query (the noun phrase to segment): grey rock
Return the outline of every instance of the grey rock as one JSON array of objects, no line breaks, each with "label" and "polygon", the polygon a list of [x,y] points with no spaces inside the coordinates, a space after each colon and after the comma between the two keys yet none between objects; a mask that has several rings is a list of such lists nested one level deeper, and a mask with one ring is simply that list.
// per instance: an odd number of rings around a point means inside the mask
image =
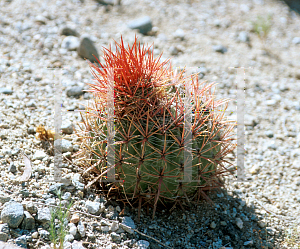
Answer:
[{"label": "grey rock", "polygon": [[246,43],[250,42],[249,34],[245,31],[241,31],[238,36],[237,40],[240,42],[242,42]]},{"label": "grey rock", "polygon": [[0,232],[0,241],[6,242],[8,238],[8,234],[6,233]]},{"label": "grey rock", "polygon": [[73,132],[73,123],[69,121],[67,121],[63,123],[61,127],[63,133],[66,134],[72,134]]},{"label": "grey rock", "polygon": [[267,130],[266,132],[265,130],[265,135],[270,138],[272,138],[274,135],[273,131],[269,130]]},{"label": "grey rock", "polygon": [[68,192],[64,193],[64,195],[62,197],[63,200],[70,200],[72,196],[70,192]]},{"label": "grey rock", "polygon": [[56,196],[57,192],[57,191],[62,190],[63,190],[65,185],[62,183],[55,183],[55,184],[50,186],[48,192],[52,194],[55,194]]},{"label": "grey rock", "polygon": [[78,37],[72,36],[68,36],[63,39],[61,47],[70,51],[76,51],[78,48],[80,44],[80,41]]},{"label": "grey rock", "polygon": [[132,217],[124,216],[121,225],[120,223],[120,227],[126,231],[127,232],[131,234],[135,233],[133,232],[135,231],[131,229],[135,229],[135,225],[133,220],[130,218]]},{"label": "grey rock", "polygon": [[257,122],[255,117],[251,115],[247,114],[245,114],[244,117],[244,122],[245,126],[252,126],[252,127],[258,124],[257,123]]},{"label": "grey rock", "polygon": [[171,46],[169,49],[170,54],[172,55],[176,55],[180,52],[179,51],[175,46]]},{"label": "grey rock", "polygon": [[117,231],[119,229],[119,225],[117,221],[113,221],[110,227],[110,230],[113,232]]},{"label": "grey rock", "polygon": [[214,229],[216,228],[216,223],[213,221],[210,225],[211,228]]},{"label": "grey rock", "polygon": [[65,240],[63,241],[68,242],[72,242],[74,240],[74,236],[72,234],[68,234],[65,236]]},{"label": "grey rock", "polygon": [[113,242],[120,242],[121,238],[122,237],[118,234],[114,232],[113,231],[110,235],[112,239]]},{"label": "grey rock", "polygon": [[50,239],[50,234],[47,230],[43,230],[43,229],[39,231],[39,235],[41,239],[48,240]]},{"label": "grey rock", "polygon": [[36,160],[40,160],[44,159],[47,155],[44,151],[38,150],[38,152],[37,150],[33,156],[33,159]]},{"label": "grey rock", "polygon": [[38,208],[37,217],[36,215],[36,220],[43,225],[47,226],[48,225],[50,224],[51,218],[51,213],[49,208],[48,207],[44,207],[42,208]]},{"label": "grey rock", "polygon": [[0,95],[1,93],[4,94],[11,94],[14,92],[10,89],[6,88],[0,88]]},{"label": "grey rock", "polygon": [[150,17],[148,16],[144,16],[144,17],[137,19],[134,20],[129,23],[128,26],[131,29],[138,29],[140,33],[144,34],[144,35],[148,33],[148,32],[152,30],[152,22]]},{"label": "grey rock", "polygon": [[29,230],[33,230],[35,227],[35,220],[32,216],[28,211],[24,211],[24,217],[21,227],[23,228],[21,229]]},{"label": "grey rock", "polygon": [[240,218],[236,218],[236,224],[238,228],[242,229],[243,227],[243,222]]},{"label": "grey rock", "polygon": [[294,37],[292,41],[292,43],[297,44],[295,45],[300,44],[300,37]]},{"label": "grey rock", "polygon": [[0,192],[0,202],[3,204],[10,201],[10,196],[9,196],[3,192],[1,190]]},{"label": "grey rock", "polygon": [[100,205],[102,205],[98,202],[93,202],[88,200],[86,203],[87,210],[90,214],[94,214],[96,215],[100,213]]},{"label": "grey rock", "polygon": [[91,40],[87,37],[82,37],[80,41],[80,44],[77,50],[78,55],[84,59],[87,59],[91,61],[92,62],[97,62],[96,58],[94,57],[99,58],[99,56],[96,48]]},{"label": "grey rock", "polygon": [[216,52],[222,53],[223,54],[227,52],[227,48],[225,46],[221,45],[215,45],[214,47],[213,45],[213,50]]},{"label": "grey rock", "polygon": [[61,145],[62,153],[68,152],[72,152],[73,151],[73,147],[71,142],[67,140],[63,139],[61,141]]},{"label": "grey rock", "polygon": [[68,225],[70,225],[69,232],[71,235],[75,236],[77,232],[77,228],[75,224],[71,223]]},{"label": "grey rock", "polygon": [[0,224],[0,232],[7,233],[8,235],[10,230],[8,224],[8,223],[3,223],[5,224]]},{"label": "grey rock", "polygon": [[75,188],[79,190],[83,190],[85,186],[81,181],[82,181],[82,178],[80,174],[79,173],[75,173],[73,176],[72,181],[73,186],[75,186]]},{"label": "grey rock", "polygon": [[181,39],[179,40],[184,40],[185,36],[185,32],[181,29],[177,29],[173,34],[174,38]]},{"label": "grey rock", "polygon": [[38,209],[34,203],[33,202],[30,202],[26,203],[26,209],[29,213],[34,214],[36,214],[38,210]]},{"label": "grey rock", "polygon": [[69,36],[75,36],[75,37],[79,36],[78,32],[75,30],[69,27],[63,27],[61,30],[60,34],[62,35]]},{"label": "grey rock", "polygon": [[77,229],[81,237],[84,238],[86,234],[86,229],[84,225],[81,221],[79,221],[77,227]]},{"label": "grey rock", "polygon": [[23,248],[27,248],[27,242],[26,235],[21,235],[23,236],[18,237],[15,242],[16,244],[17,245]]},{"label": "grey rock", "polygon": [[23,205],[19,203],[14,201],[10,201],[10,202],[5,203],[1,213],[1,219],[3,223],[7,223],[11,228],[17,228],[21,223],[24,217],[24,212]]},{"label": "grey rock", "polygon": [[15,164],[12,162],[11,162],[8,168],[8,171],[12,173],[16,173],[17,172],[17,168]]},{"label": "grey rock", "polygon": [[26,105],[27,107],[36,108],[36,104],[34,100],[32,99],[30,100],[26,103]]},{"label": "grey rock", "polygon": [[27,130],[28,134],[35,134],[36,132],[34,127],[32,126],[30,126]]},{"label": "grey rock", "polygon": [[150,243],[148,241],[144,240],[140,240],[136,243],[138,248],[139,249],[145,249],[149,247]]},{"label": "grey rock", "polygon": [[85,248],[82,244],[82,242],[78,242],[76,241],[72,243],[72,249],[85,249]]},{"label": "grey rock", "polygon": [[259,227],[264,228],[268,225],[263,221],[261,220],[262,221],[258,221],[257,223]]},{"label": "grey rock", "polygon": [[68,88],[67,91],[67,96],[69,97],[73,97],[77,98],[84,94],[83,89],[84,91],[84,88],[80,86],[73,86],[75,87]]}]

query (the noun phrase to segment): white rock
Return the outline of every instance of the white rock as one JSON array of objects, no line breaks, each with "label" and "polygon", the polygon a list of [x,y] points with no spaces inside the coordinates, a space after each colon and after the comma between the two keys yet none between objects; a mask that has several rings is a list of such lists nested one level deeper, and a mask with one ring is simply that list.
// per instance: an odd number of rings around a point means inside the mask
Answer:
[{"label": "white rock", "polygon": [[36,151],[33,157],[34,160],[41,160],[47,156],[45,152],[40,150]]},{"label": "white rock", "polygon": [[68,36],[67,37],[66,36],[62,42],[62,43],[61,47],[70,51],[74,51],[79,47],[80,43],[80,41],[78,37],[72,36]]},{"label": "white rock", "polygon": [[236,224],[241,230],[243,227],[243,222],[240,218],[236,218]]}]

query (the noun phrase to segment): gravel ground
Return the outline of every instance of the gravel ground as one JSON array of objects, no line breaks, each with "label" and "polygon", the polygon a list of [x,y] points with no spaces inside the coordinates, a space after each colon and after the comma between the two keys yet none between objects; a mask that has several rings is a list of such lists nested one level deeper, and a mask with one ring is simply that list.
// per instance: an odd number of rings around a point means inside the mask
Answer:
[{"label": "gravel ground", "polygon": [[[157,0],[149,1],[123,0],[120,5],[111,5],[111,1],[35,1],[0,1],[0,165],[1,172],[0,189],[0,208],[1,214],[0,241],[13,243],[25,248],[50,248],[49,233],[50,207],[59,203],[55,190],[61,187],[63,191],[63,205],[74,202],[70,218],[65,248],[246,248],[299,248],[300,244],[297,227],[300,222],[300,197],[298,193],[300,186],[299,110],[300,68],[300,16],[290,11],[282,2],[273,0],[217,1],[195,1]],[[84,190],[84,182],[80,176],[80,170],[70,156],[78,150],[77,139],[72,132],[72,125],[81,120],[79,112],[91,97],[88,93],[81,92],[93,81],[88,64],[82,57],[86,58],[96,49],[100,57],[102,46],[107,47],[122,36],[126,43],[133,43],[136,32],[141,43],[154,44],[154,55],[164,53],[162,59],[172,57],[173,66],[197,67],[202,79],[219,83],[216,93],[217,98],[236,98],[236,70],[229,67],[245,67],[245,91],[245,170],[247,182],[236,182],[233,177],[226,178],[226,189],[209,194],[216,206],[203,202],[185,211],[177,209],[172,212],[158,212],[154,221],[143,210],[140,223],[136,221],[137,211],[127,208],[123,211],[123,204],[111,200],[107,201],[95,190]],[[42,124],[48,129],[54,129],[54,106],[58,75],[62,85],[63,150],[64,154],[62,179],[63,185],[51,182],[54,164],[54,157],[41,141],[35,137],[36,128]],[[256,33],[253,23],[259,16],[270,16],[270,32],[263,38]],[[25,164],[22,152],[31,160],[32,177],[23,183],[19,178],[23,173]],[[236,119],[236,107],[233,100],[228,109],[231,119]],[[131,27],[139,27],[139,32]]]}]

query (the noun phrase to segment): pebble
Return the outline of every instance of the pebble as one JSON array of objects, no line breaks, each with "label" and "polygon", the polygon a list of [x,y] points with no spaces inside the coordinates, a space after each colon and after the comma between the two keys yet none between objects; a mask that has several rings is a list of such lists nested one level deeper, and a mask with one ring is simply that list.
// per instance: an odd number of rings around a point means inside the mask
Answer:
[{"label": "pebble", "polygon": [[144,240],[140,240],[136,243],[138,248],[139,249],[145,249],[149,247],[150,243],[148,241]]},{"label": "pebble", "polygon": [[0,241],[6,242],[8,238],[8,234],[6,233],[0,232]]},{"label": "pebble", "polygon": [[44,159],[47,155],[44,151],[38,150],[37,150],[33,156],[33,159],[36,160],[40,160]]},{"label": "pebble", "polygon": [[170,46],[169,51],[171,55],[177,55],[179,52],[179,50],[174,46]]},{"label": "pebble", "polygon": [[76,235],[77,231],[77,227],[72,223],[70,223],[74,225],[72,226],[70,226],[69,233],[74,236]]},{"label": "pebble", "polygon": [[75,237],[71,234],[67,234],[65,237],[65,240],[63,241],[68,242],[73,242],[74,238]]},{"label": "pebble", "polygon": [[36,214],[38,210],[36,206],[33,202],[27,202],[26,205],[26,209],[29,213],[34,214]]},{"label": "pebble", "polygon": [[176,39],[177,38],[181,40],[184,40],[185,38],[185,33],[182,29],[178,29],[173,33],[173,37]]},{"label": "pebble", "polygon": [[36,132],[34,127],[32,126],[30,126],[27,130],[28,134],[35,134]]},{"label": "pebble", "polygon": [[73,152],[73,146],[71,142],[65,139],[62,139],[61,142],[61,147],[62,153],[69,152]]},{"label": "pebble", "polygon": [[12,173],[16,173],[17,172],[17,168],[15,164],[12,162],[11,162],[8,168],[8,171]]},{"label": "pebble", "polygon": [[77,98],[84,94],[83,89],[84,91],[84,88],[80,86],[73,86],[75,87],[71,87],[67,89],[67,93],[66,91],[68,97],[73,97]]},{"label": "pebble", "polygon": [[152,30],[152,22],[150,17],[148,16],[144,16],[144,17],[137,19],[134,20],[127,24],[130,29],[138,29],[140,33],[144,34],[144,35],[148,33],[148,32]]},{"label": "pebble", "polygon": [[216,223],[213,221],[210,225],[211,228],[214,229],[216,228]]},{"label": "pebble", "polygon": [[77,227],[77,229],[81,237],[84,238],[86,234],[86,229],[84,225],[81,221],[79,221]]},{"label": "pebble", "polygon": [[250,42],[250,40],[248,32],[244,31],[241,31],[238,35],[237,41],[238,40],[240,42],[246,43]]},{"label": "pebble", "polygon": [[121,240],[121,236],[118,234],[114,232],[113,231],[110,235],[112,239],[112,241],[117,242],[119,242]]},{"label": "pebble", "polygon": [[75,36],[75,37],[79,36],[78,32],[76,30],[69,27],[63,27],[61,30],[60,34],[62,35],[69,36]]},{"label": "pebble", "polygon": [[38,208],[36,219],[36,220],[44,226],[48,226],[46,225],[50,224],[51,217],[51,213],[49,208],[47,207],[41,207],[43,208]]},{"label": "pebble", "polygon": [[26,106],[32,108],[36,108],[36,102],[33,100],[29,100],[26,104]]},{"label": "pebble", "polygon": [[29,230],[33,230],[35,227],[35,220],[32,216],[28,211],[24,211],[24,217],[21,227],[23,228],[21,229]]},{"label": "pebble", "polygon": [[68,36],[64,38],[62,42],[61,47],[68,50],[69,51],[76,51],[80,44],[80,39],[78,37],[72,36]]},{"label": "pebble", "polygon": [[80,41],[80,44],[77,50],[78,55],[84,59],[87,59],[92,62],[97,62],[97,60],[95,58],[99,59],[99,56],[97,50],[94,45],[94,44],[89,37],[87,37],[83,36]]},{"label": "pebble", "polygon": [[117,221],[113,221],[110,227],[110,230],[113,232],[117,231],[119,229],[119,225]]},{"label": "pebble", "polygon": [[217,52],[222,53],[223,54],[227,52],[227,48],[225,46],[221,45],[214,45],[213,48],[214,51]]},{"label": "pebble", "polygon": [[242,231],[243,226],[243,222],[240,218],[236,218],[236,223],[237,227],[241,229]]},{"label": "pebble", "polygon": [[82,243],[83,242],[79,242],[75,241],[72,243],[72,249],[85,249],[85,248]]},{"label": "pebble", "polygon": [[275,135],[274,134],[272,130],[267,130],[266,132],[265,130],[265,135],[270,138],[271,138]]},{"label": "pebble", "polygon": [[248,241],[244,242],[244,246],[249,246],[253,245],[253,240]]},{"label": "pebble", "polygon": [[15,241],[16,245],[17,245],[23,248],[27,248],[27,242],[26,235],[25,235],[18,237]]},{"label": "pebble", "polygon": [[21,223],[24,217],[24,209],[22,204],[14,201],[11,201],[4,204],[1,214],[1,219],[3,223],[7,223],[11,228],[17,228]]},{"label": "pebble", "polygon": [[[127,232],[131,234],[135,233],[134,232],[134,230],[131,230],[136,228],[135,227],[135,225],[133,219],[132,221],[131,217],[127,216],[124,216],[122,220],[122,224],[121,222],[120,227],[126,231]],[[132,229],[130,229],[131,227]]]},{"label": "pebble", "polygon": [[64,121],[61,127],[62,132],[65,134],[72,134],[73,132],[73,123],[70,121],[66,121],[65,123]]},{"label": "pebble", "polygon": [[261,221],[263,220],[259,221],[256,223],[260,226],[258,227],[264,228],[268,225],[263,221]]},{"label": "pebble", "polygon": [[50,233],[46,230],[41,229],[38,233],[39,233],[39,237],[44,240],[49,240],[50,238]]},{"label": "pebble", "polygon": [[85,204],[87,208],[87,211],[91,214],[98,215],[100,212],[100,207],[101,203],[97,202],[93,202],[88,200],[87,202],[86,200],[86,204]]},{"label": "pebble", "polygon": [[292,39],[292,43],[297,45],[300,44],[300,37],[295,37]]},{"label": "pebble", "polygon": [[260,169],[259,165],[256,165],[252,166],[249,172],[253,175],[257,174],[258,173]]},{"label": "pebble", "polygon": [[0,203],[4,204],[5,203],[10,201],[11,197],[4,193],[5,192],[0,191]]},{"label": "pebble", "polygon": [[37,232],[33,232],[31,236],[32,236],[33,239],[38,239],[39,235],[39,233]]},{"label": "pebble", "polygon": [[77,224],[79,222],[80,218],[80,216],[79,215],[75,213],[76,214],[73,214],[70,220],[71,223]]},{"label": "pebble", "polygon": [[13,93],[14,92],[10,89],[6,88],[0,88],[0,95],[2,93],[3,94],[7,94],[8,95]]}]

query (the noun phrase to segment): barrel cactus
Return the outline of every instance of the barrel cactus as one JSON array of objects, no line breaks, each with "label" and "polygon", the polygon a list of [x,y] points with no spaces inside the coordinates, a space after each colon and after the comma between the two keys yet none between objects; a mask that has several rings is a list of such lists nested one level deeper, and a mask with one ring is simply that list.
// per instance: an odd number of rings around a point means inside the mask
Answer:
[{"label": "barrel cactus", "polygon": [[[140,211],[143,206],[153,206],[153,218],[158,207],[163,206],[173,208],[178,204],[182,207],[203,198],[211,202],[205,191],[223,186],[222,176],[226,175],[229,171],[225,164],[231,164],[225,160],[226,155],[234,150],[235,146],[232,142],[232,130],[234,126],[223,116],[228,104],[228,99],[216,101],[211,91],[214,84],[203,85],[198,80],[198,75],[184,76],[184,69],[177,73],[172,68],[168,60],[160,62],[161,56],[154,58],[151,47],[146,47],[137,42],[137,38],[132,46],[126,47],[121,37],[121,42],[116,44],[115,52],[110,48],[103,50],[103,64],[98,60],[99,65],[89,63],[96,82],[90,85],[90,91],[94,97],[86,112],[82,114],[82,124],[76,133],[79,137],[80,149],[76,155],[79,163],[83,168],[83,177],[88,180],[87,188],[93,185],[100,187],[109,197],[113,195],[119,200],[132,206],[138,205]],[[190,121],[190,131],[185,118],[187,112],[184,105],[185,87],[191,84]],[[114,107],[114,119],[108,119],[109,90],[113,86],[114,92],[113,99]],[[108,139],[113,138],[107,135],[114,135],[113,149],[114,153],[113,165],[108,165]],[[215,109],[220,109],[221,105],[225,105],[221,113],[217,114]],[[110,128],[110,124],[114,124],[114,131]],[[113,178],[107,176],[113,171]]]}]

